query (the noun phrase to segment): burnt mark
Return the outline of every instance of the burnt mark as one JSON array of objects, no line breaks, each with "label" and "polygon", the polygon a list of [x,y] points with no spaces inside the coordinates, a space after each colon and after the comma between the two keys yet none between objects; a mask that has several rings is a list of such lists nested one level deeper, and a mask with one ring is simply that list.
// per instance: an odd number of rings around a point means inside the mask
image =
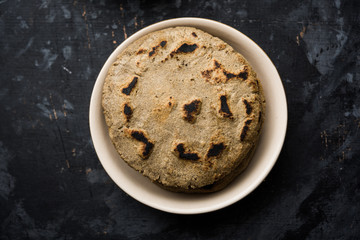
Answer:
[{"label": "burnt mark", "polygon": [[137,53],[135,54],[139,55],[144,53],[147,51],[144,49],[139,49]]},{"label": "burnt mark", "polygon": [[232,112],[230,110],[227,100],[227,96],[225,95],[221,95],[220,98],[220,108],[219,112],[223,117],[232,118],[233,116]]},{"label": "burnt mark", "polygon": [[179,54],[183,53],[185,54],[190,53],[194,51],[198,48],[198,45],[196,44],[189,44],[185,43],[183,44],[177,49],[171,52],[170,55],[172,58],[175,54]]},{"label": "burnt mark", "polygon": [[157,45],[153,47],[152,48],[152,49],[149,53],[149,57],[153,56],[156,52],[156,50],[160,47],[164,47],[167,43],[167,41],[163,40],[165,41],[162,41]]},{"label": "burnt mark", "polygon": [[132,116],[133,112],[132,108],[130,107],[128,103],[125,103],[124,106],[123,112],[126,118],[127,122],[129,122]]},{"label": "burnt mark", "polygon": [[220,68],[221,68],[221,64],[215,60],[214,62],[215,68],[215,69]]},{"label": "burnt mark", "polygon": [[184,120],[185,120],[191,123],[194,123],[196,119],[195,116],[196,114],[197,116],[200,112],[201,106],[201,100],[197,99],[196,99],[191,102],[183,106],[184,115],[183,116]]},{"label": "burnt mark", "polygon": [[196,44],[192,44],[190,45],[186,43],[182,44],[176,51],[176,53],[189,53],[195,51],[198,47],[198,45]]},{"label": "burnt mark", "polygon": [[141,149],[141,155],[144,159],[148,158],[154,146],[154,145],[145,135],[142,131],[134,130],[132,130],[131,133],[131,137],[132,137],[136,140],[143,143],[143,145]]},{"label": "burnt mark", "polygon": [[233,73],[226,70],[222,64],[221,64],[216,60],[214,60],[214,66],[201,72],[202,76],[208,81],[212,79],[215,83],[226,82],[230,80],[230,79],[237,78],[244,79],[242,80],[247,80],[248,76],[248,71],[246,67],[238,73]]},{"label": "burnt mark", "polygon": [[192,36],[195,37],[197,37],[197,34],[194,32],[192,32]]},{"label": "burnt mark", "polygon": [[134,77],[132,81],[131,81],[127,87],[122,89],[122,93],[127,95],[131,95],[130,94],[132,90],[135,86],[137,84],[138,78],[139,77]]},{"label": "burnt mark", "polygon": [[224,74],[228,80],[236,77],[237,75],[227,72],[224,70],[223,71]]},{"label": "burnt mark", "polygon": [[176,146],[175,151],[178,155],[179,158],[187,160],[192,160],[194,161],[200,159],[200,158],[197,153],[189,152],[191,151],[186,151],[183,143],[181,143]]},{"label": "burnt mark", "polygon": [[244,71],[239,73],[237,76],[238,77],[244,79],[242,80],[247,80],[248,76],[248,72],[246,68],[245,69]]},{"label": "burnt mark", "polygon": [[167,43],[167,41],[161,41],[160,44],[161,47],[164,47]]},{"label": "burnt mark", "polygon": [[222,71],[226,78],[226,81],[231,79],[234,78],[239,78],[245,80],[247,80],[248,76],[248,73],[246,67],[243,72],[242,70],[240,73],[236,74],[229,72],[224,69],[222,69]]},{"label": "burnt mark", "polygon": [[220,142],[222,143],[213,144],[212,142],[211,145],[207,153],[206,157],[208,158],[212,157],[219,156],[225,148],[226,147],[224,143]]},{"label": "burnt mark", "polygon": [[155,54],[155,52],[157,48],[158,47],[154,47],[153,46],[152,51],[149,52],[149,57],[150,57]]},{"label": "burnt mark", "polygon": [[247,134],[247,132],[249,129],[249,127],[252,121],[251,119],[247,120],[246,120],[244,125],[240,136],[240,140],[243,141],[245,138]]},{"label": "burnt mark", "polygon": [[246,109],[246,113],[247,115],[251,114],[252,110],[252,107],[250,103],[245,99],[243,99],[243,103],[245,104]]}]

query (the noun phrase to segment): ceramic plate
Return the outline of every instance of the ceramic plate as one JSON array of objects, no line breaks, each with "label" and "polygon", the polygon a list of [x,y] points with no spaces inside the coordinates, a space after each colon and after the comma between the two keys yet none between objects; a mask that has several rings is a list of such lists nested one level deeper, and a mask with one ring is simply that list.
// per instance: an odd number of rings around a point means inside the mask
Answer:
[{"label": "ceramic plate", "polygon": [[[237,30],[224,24],[212,20],[197,18],[179,18],[160,22],[144,28],[125,40],[110,56],[103,67],[95,83],[91,98],[89,115],[90,129],[93,143],[98,156],[105,170],[117,185],[124,191],[135,199],[151,207],[167,212],[183,214],[195,214],[209,212],[223,208],[243,198],[255,189],[266,177],[277,160],[284,141],[287,124],[287,106],[285,93],[281,80],[275,67],[269,58],[259,46],[246,36]],[[222,39],[243,55],[249,62],[256,72],[263,85],[266,101],[266,117],[262,134],[254,156],[247,169],[228,186],[219,192],[207,194],[194,194],[174,193],[162,189],[128,166],[120,157],[113,146],[109,137],[102,111],[101,102],[102,87],[108,70],[117,55],[135,40],[151,32],[174,26],[191,26],[205,31]]]}]

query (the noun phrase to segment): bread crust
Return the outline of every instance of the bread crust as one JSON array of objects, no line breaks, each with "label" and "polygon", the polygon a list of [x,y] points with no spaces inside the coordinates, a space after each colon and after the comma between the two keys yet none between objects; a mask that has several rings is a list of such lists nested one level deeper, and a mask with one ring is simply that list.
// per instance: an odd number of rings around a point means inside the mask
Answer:
[{"label": "bread crust", "polygon": [[126,163],[160,186],[171,191],[191,193],[196,192],[214,192],[224,188],[247,167],[255,150],[265,117],[265,99],[260,81],[250,65],[243,56],[222,40],[198,29],[187,27],[176,27],[153,32],[133,42],[120,54],[110,68],[103,87],[102,104],[105,118],[111,140],[119,154]]}]

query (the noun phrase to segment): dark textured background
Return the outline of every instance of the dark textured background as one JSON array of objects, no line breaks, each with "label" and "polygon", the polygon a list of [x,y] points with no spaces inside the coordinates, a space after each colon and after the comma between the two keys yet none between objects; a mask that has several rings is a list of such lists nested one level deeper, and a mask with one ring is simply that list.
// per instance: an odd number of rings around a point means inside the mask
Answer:
[{"label": "dark textured background", "polygon": [[[360,30],[359,1],[327,0],[312,1],[262,0],[193,1],[188,0],[166,1],[147,1],[33,0],[0,0],[0,195],[0,239],[360,239]],[[103,169],[94,151],[88,127],[88,110],[91,93],[96,77],[109,54],[128,36],[144,27],[161,20],[184,16],[193,16],[213,19],[235,27],[258,43],[270,57],[279,71],[287,94],[289,115],[288,132],[282,152],[273,170],[262,184],[246,198],[223,210],[201,215],[187,216],[169,214],[147,207],[129,197],[112,182]]]}]

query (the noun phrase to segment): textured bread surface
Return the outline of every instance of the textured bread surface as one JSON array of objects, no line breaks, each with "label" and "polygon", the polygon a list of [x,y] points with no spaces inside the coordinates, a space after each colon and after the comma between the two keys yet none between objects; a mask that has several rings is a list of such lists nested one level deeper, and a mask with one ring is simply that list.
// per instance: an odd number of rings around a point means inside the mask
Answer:
[{"label": "textured bread surface", "polygon": [[265,107],[265,100],[260,82],[255,73],[244,57],[222,40],[198,29],[187,27],[176,27],[153,32],[131,43],[117,58],[108,71],[103,88],[102,103],[105,119],[109,129],[109,135],[116,149],[126,163],[163,188],[178,192],[211,192],[221,190],[246,168],[256,148],[264,119]]}]

